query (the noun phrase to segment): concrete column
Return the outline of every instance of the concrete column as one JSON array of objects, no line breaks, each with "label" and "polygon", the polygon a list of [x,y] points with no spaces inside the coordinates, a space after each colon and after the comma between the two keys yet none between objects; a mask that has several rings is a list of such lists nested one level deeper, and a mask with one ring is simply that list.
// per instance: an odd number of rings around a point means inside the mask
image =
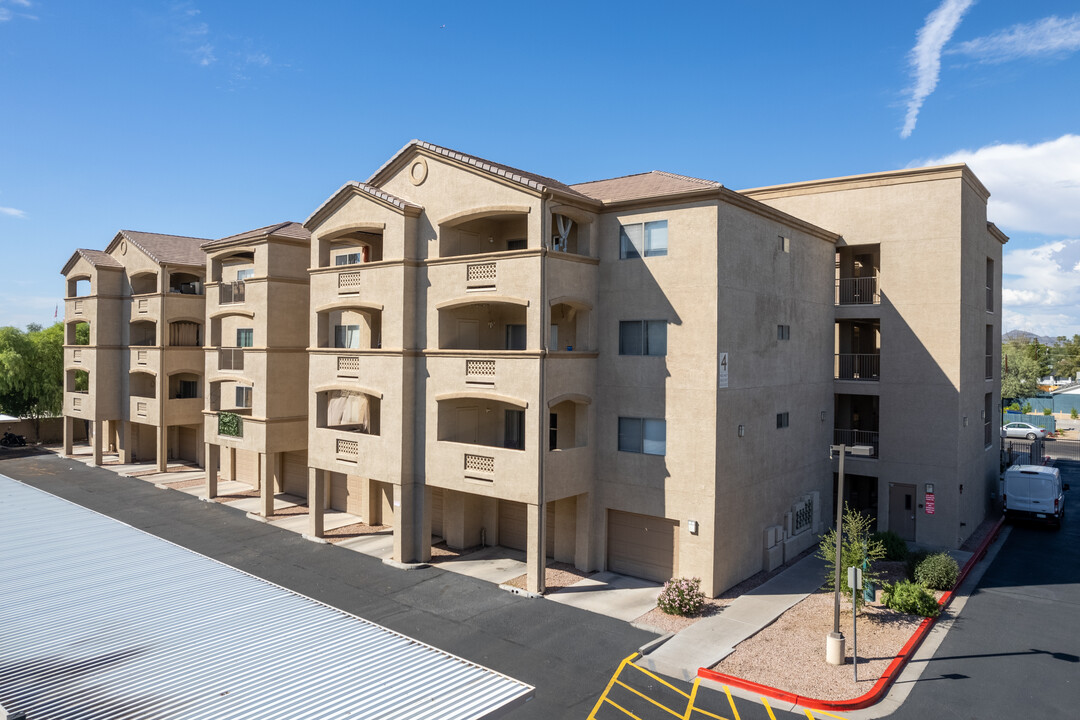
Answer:
[{"label": "concrete column", "polygon": [[[393,560],[404,563],[420,562],[422,554],[420,546],[424,544],[419,536],[423,510],[417,513],[417,502],[423,500],[423,492],[417,493],[414,484],[392,484],[393,498],[392,502],[393,512],[393,537],[394,541]],[[427,552],[430,556],[430,532],[426,544],[428,548]]]},{"label": "concrete column", "polygon": [[280,453],[259,453],[258,463],[259,467],[260,491],[260,514],[264,517],[271,517],[274,512],[274,486],[277,473],[276,468],[276,462]]},{"label": "concrete column", "polygon": [[168,463],[168,426],[161,425],[155,428],[156,434],[156,464],[158,472],[166,472]]},{"label": "concrete column", "polygon": [[63,416],[63,455],[69,457],[73,455],[74,429],[74,425],[75,419],[69,416]]},{"label": "concrete column", "polygon": [[[456,549],[465,548],[465,511],[464,494],[458,491],[450,490],[444,490],[443,501],[443,535],[448,547]],[[489,544],[495,544],[494,539],[488,538]]]},{"label": "concrete column", "polygon": [[218,496],[218,476],[220,452],[220,447],[212,443],[205,443],[205,451],[206,491],[206,499],[212,499]]},{"label": "concrete column", "polygon": [[576,568],[586,571],[590,571],[597,568],[592,565],[590,548],[591,538],[590,534],[592,529],[590,520],[592,500],[590,494],[584,493],[576,496],[576,526],[575,530],[576,536],[574,562]]},{"label": "concrete column", "polygon": [[361,478],[359,482],[360,502],[360,515],[364,523],[369,525],[373,525],[373,518],[374,506],[372,500],[372,490],[373,484],[369,478]]},{"label": "concrete column", "polygon": [[235,448],[227,447],[226,452],[225,465],[228,471],[228,480],[235,481],[237,480]]},{"label": "concrete column", "polygon": [[308,500],[308,527],[307,534],[311,537],[324,537],[324,509],[322,500],[325,496],[325,485],[326,471],[317,468],[309,467]]},{"label": "concrete column", "polygon": [[93,463],[96,467],[102,465],[102,434],[103,421],[99,420],[92,421],[92,433]]},{"label": "concrete column", "polygon": [[123,464],[127,464],[131,462],[131,456],[132,432],[131,423],[127,421],[119,421],[117,428],[119,437],[118,448],[119,462]]},{"label": "concrete column", "polygon": [[527,541],[526,556],[527,574],[526,589],[530,592],[542,594],[545,590],[545,570],[546,564],[545,531],[545,507],[543,503],[527,505]]}]

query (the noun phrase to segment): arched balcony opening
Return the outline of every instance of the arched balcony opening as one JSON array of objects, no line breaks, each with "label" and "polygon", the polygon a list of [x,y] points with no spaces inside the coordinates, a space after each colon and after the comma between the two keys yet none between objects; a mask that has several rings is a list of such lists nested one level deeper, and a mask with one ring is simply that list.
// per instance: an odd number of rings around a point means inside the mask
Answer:
[{"label": "arched balcony opening", "polygon": [[238,379],[236,380],[218,380],[210,383],[210,409],[215,412],[222,411],[247,416],[252,415],[253,401],[253,387],[250,382]]},{"label": "arched balcony opening", "polygon": [[320,267],[332,267],[349,266],[382,261],[384,257],[384,237],[382,231],[370,230],[352,232],[321,241],[320,246]]},{"label": "arched balcony opening", "polygon": [[83,370],[67,370],[65,376],[65,389],[67,392],[88,393],[89,389],[90,376],[88,371]]},{"label": "arched balcony opening", "polygon": [[528,248],[528,215],[523,212],[480,212],[478,217],[474,215],[444,223],[440,226],[439,237],[439,257],[452,257],[495,252],[522,250]]},{"label": "arched balcony opening", "polygon": [[551,306],[548,350],[553,351],[589,351],[593,349],[590,330],[591,314],[591,308],[583,303],[568,301],[555,304]]},{"label": "arched balcony opening", "polygon": [[179,294],[204,295],[203,279],[201,275],[178,271],[169,273],[169,292]]},{"label": "arched balcony opening", "polygon": [[65,327],[65,344],[87,346],[91,344],[91,338],[90,325],[87,321],[69,322]]},{"label": "arched balcony opening", "polygon": [[590,245],[589,241],[592,227],[591,223],[583,224],[566,215],[556,213],[552,215],[551,225],[552,235],[550,247],[553,251],[588,256],[590,252]]},{"label": "arched balcony opening", "polygon": [[439,310],[439,349],[486,350],[525,350],[527,345],[526,306],[502,301],[451,306]]},{"label": "arched balcony opening", "polygon": [[197,347],[202,345],[202,326],[200,322],[186,321],[176,321],[169,323],[169,346]]},{"label": "arched balcony opening", "polygon": [[574,399],[567,399],[552,405],[549,409],[548,450],[553,451],[570,449],[588,446],[587,430],[588,424],[588,404],[582,400]]},{"label": "arched balcony opening", "polygon": [[131,295],[149,294],[157,292],[158,288],[158,274],[154,272],[143,272],[132,275],[130,279]]},{"label": "arched balcony opening", "polygon": [[188,372],[181,372],[170,375],[168,379],[168,397],[176,399],[188,399],[201,397],[200,392],[200,388],[199,375]]},{"label": "arched balcony opening", "polygon": [[129,390],[131,396],[152,399],[156,398],[157,393],[156,388],[156,377],[149,373],[133,371],[129,375]]},{"label": "arched balcony opening", "polygon": [[86,297],[93,293],[91,276],[75,276],[67,279],[67,297]]},{"label": "arched balcony opening", "polygon": [[153,321],[143,320],[130,323],[130,346],[153,346],[157,345],[157,323]]},{"label": "arched balcony opening", "polygon": [[438,441],[453,442],[521,450],[526,449],[525,426],[525,409],[523,405],[481,397],[467,397],[438,401]]},{"label": "arched balcony opening", "polygon": [[318,347],[323,348],[356,349],[376,349],[382,347],[381,338],[382,311],[369,308],[349,307],[317,312],[318,332]]},{"label": "arched balcony opening", "polygon": [[381,398],[353,389],[331,389],[317,392],[317,408],[316,427],[331,430],[371,435],[380,435]]},{"label": "arched balcony opening", "polygon": [[219,282],[219,304],[227,304],[242,303],[246,300],[245,281],[254,277],[256,269],[255,264],[255,255],[253,251],[241,251],[216,257],[211,260],[211,276],[215,282]]}]

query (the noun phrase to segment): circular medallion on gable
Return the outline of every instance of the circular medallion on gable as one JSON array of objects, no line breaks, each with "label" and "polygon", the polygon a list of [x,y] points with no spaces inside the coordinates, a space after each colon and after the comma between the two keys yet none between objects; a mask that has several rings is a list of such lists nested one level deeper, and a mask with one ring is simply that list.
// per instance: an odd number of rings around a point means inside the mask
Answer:
[{"label": "circular medallion on gable", "polygon": [[426,159],[421,157],[416,159],[409,168],[409,178],[413,185],[417,186],[421,184],[426,180],[428,169]]},{"label": "circular medallion on gable", "polygon": [[126,241],[121,241],[119,248],[121,254],[126,254],[127,244],[126,246]]}]

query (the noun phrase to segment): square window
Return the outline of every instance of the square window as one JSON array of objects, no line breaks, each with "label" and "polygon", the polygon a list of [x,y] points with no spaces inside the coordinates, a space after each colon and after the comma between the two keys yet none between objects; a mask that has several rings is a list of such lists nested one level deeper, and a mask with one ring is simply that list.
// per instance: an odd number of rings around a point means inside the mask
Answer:
[{"label": "square window", "polygon": [[360,347],[359,343],[360,325],[335,325],[335,348],[356,349]]},{"label": "square window", "polygon": [[634,418],[620,417],[618,428],[618,449],[624,452],[641,453],[662,456],[666,454],[666,421],[662,419],[646,418]]},{"label": "square window", "polygon": [[782,341],[790,339],[790,325],[777,325],[777,339]]},{"label": "square window", "polygon": [[253,347],[253,328],[238,328],[236,332],[236,347]]},{"label": "square window", "polygon": [[237,386],[235,391],[236,408],[252,408],[252,387],[248,386]]},{"label": "square window", "polygon": [[236,279],[238,282],[254,277],[254,269],[249,268],[247,269],[242,269],[237,271]]},{"label": "square window", "polygon": [[789,426],[789,412],[784,412],[782,413],[778,413],[776,417],[776,425],[778,429],[785,428]]},{"label": "square window", "polygon": [[668,247],[668,222],[664,220],[641,223],[629,224],[620,227],[620,259],[627,259],[645,257],[666,256]]},{"label": "square window", "polygon": [[664,320],[655,320],[641,321],[620,321],[619,355],[643,355],[662,356],[666,355],[667,344],[666,333],[668,323]]}]

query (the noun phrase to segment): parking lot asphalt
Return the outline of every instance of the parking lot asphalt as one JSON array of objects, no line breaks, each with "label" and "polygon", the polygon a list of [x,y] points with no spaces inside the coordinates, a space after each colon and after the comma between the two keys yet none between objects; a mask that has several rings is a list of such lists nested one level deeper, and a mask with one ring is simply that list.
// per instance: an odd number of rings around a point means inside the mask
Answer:
[{"label": "parking lot asphalt", "polygon": [[[157,489],[150,484],[43,452],[39,454],[6,453],[0,457],[1,473],[259,577],[536,686],[535,698],[507,716],[513,718],[585,718],[621,660],[655,636],[621,621],[541,599],[527,599],[499,589],[492,584],[432,567],[405,571],[389,567],[377,559],[330,545],[312,543],[293,533],[247,520],[242,513],[174,491]],[[41,533],[65,532],[43,516]],[[249,617],[252,637],[260,632],[260,617]],[[206,587],[206,603],[215,603],[213,587]]]}]

